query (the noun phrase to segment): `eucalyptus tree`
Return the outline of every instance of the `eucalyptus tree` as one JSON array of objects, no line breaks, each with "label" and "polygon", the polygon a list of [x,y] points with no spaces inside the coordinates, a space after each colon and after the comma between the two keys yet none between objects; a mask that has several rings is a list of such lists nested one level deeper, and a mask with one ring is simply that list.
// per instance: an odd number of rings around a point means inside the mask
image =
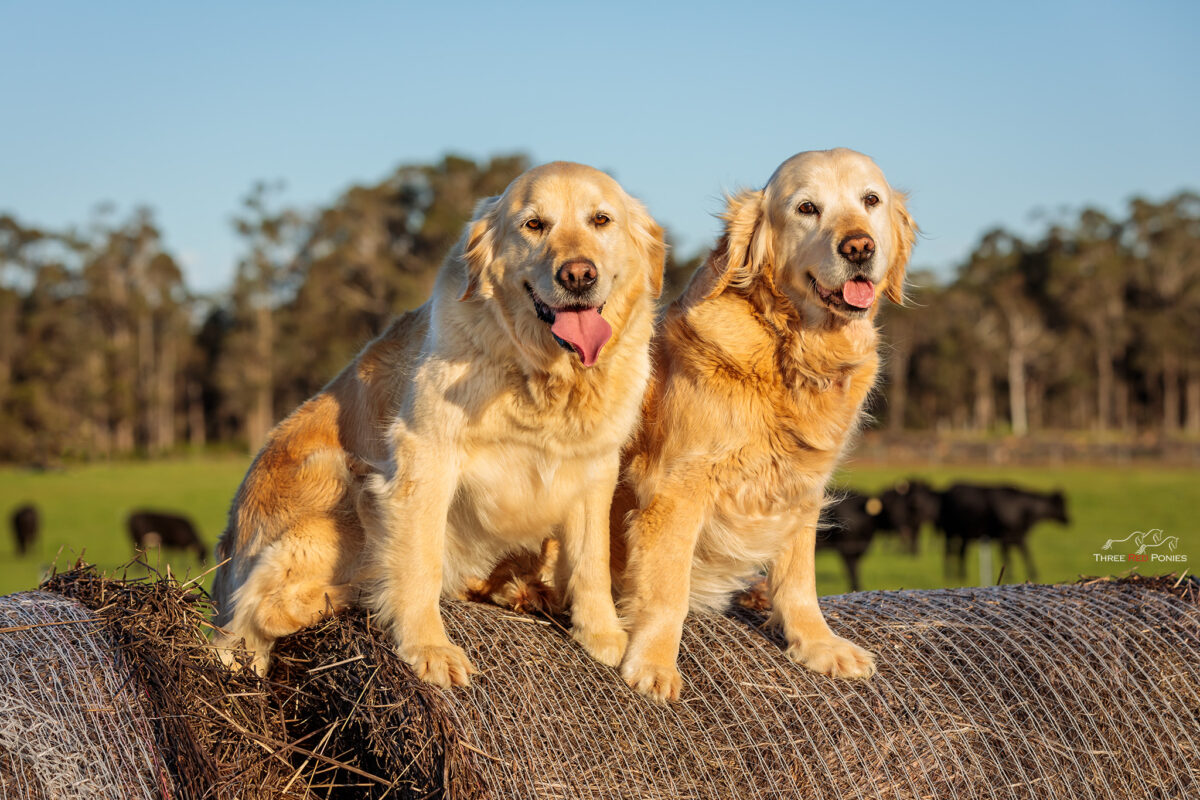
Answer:
[{"label": "eucalyptus tree", "polygon": [[1200,431],[1200,310],[1200,195],[1184,191],[1158,204],[1139,198],[1131,201],[1128,242],[1135,258],[1134,298],[1136,324],[1141,347],[1141,359],[1154,377],[1153,393],[1159,396],[1161,425],[1167,433],[1178,430],[1183,419],[1182,388],[1186,383],[1187,423],[1190,430]]},{"label": "eucalyptus tree", "polygon": [[241,213],[232,220],[235,230],[245,243],[246,251],[239,260],[230,297],[230,308],[233,324],[218,366],[220,387],[240,409],[241,434],[250,450],[257,450],[263,443],[276,418],[275,400],[276,376],[278,369],[276,312],[284,301],[297,268],[297,253],[305,232],[305,218],[294,209],[276,203],[276,197],[283,189],[283,183],[257,182],[243,199]]}]

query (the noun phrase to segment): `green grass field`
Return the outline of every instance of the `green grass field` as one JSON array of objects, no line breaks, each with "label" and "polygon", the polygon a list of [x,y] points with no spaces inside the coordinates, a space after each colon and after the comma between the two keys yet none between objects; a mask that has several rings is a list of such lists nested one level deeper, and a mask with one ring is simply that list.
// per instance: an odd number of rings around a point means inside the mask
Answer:
[{"label": "green grass field", "polygon": [[[921,467],[864,466],[851,464],[838,479],[838,484],[869,491],[883,490],[902,477],[921,477],[940,489],[957,480],[1012,484],[1039,491],[1061,490],[1066,494],[1070,526],[1041,522],[1030,534],[1031,551],[1042,582],[1070,581],[1084,575],[1124,574],[1133,564],[1098,563],[1094,557],[1107,539],[1121,539],[1136,531],[1159,529],[1180,539],[1175,554],[1188,555],[1188,561],[1176,564],[1146,563],[1136,565],[1141,574],[1193,571],[1200,555],[1200,470],[1143,466],[967,467],[957,466]],[[960,584],[943,578],[941,538],[926,529],[917,559],[900,553],[894,541],[876,541],[862,563],[862,584],[869,589],[934,588]],[[822,552],[818,558],[818,580],[822,593],[836,593],[848,589],[836,554]],[[1021,558],[1014,553],[1017,565],[1010,564],[1003,579],[1007,582],[1026,580]],[[967,556],[968,583],[978,584],[977,558],[973,547]],[[999,571],[999,548],[993,561]]]},{"label": "green grass field", "polygon": [[[0,540],[0,594],[35,587],[57,556],[59,569],[69,567],[79,555],[111,572],[128,563],[134,553],[123,523],[127,513],[138,507],[183,512],[193,519],[210,550],[223,527],[230,500],[248,465],[249,458],[211,457],[186,460],[77,466],[59,472],[37,473],[0,467],[0,507],[6,530]],[[940,487],[956,479],[1013,483],[1041,490],[1060,488],[1067,494],[1071,526],[1042,523],[1030,534],[1034,557],[1044,582],[1071,580],[1079,576],[1124,573],[1127,565],[1098,564],[1093,556],[1106,540],[1156,528],[1180,538],[1176,553],[1189,556],[1188,562],[1179,565],[1141,564],[1138,571],[1147,574],[1190,569],[1200,554],[1200,470],[1147,467],[884,467],[851,464],[839,478],[839,484],[869,491],[880,490],[902,476],[924,477]],[[893,539],[877,540],[861,564],[864,589],[932,588],[955,584],[943,578],[941,542],[929,531],[925,532],[919,557],[902,554]],[[18,558],[7,521],[12,509],[22,502],[36,502],[42,514],[41,538],[30,555]],[[848,590],[837,554],[823,552],[818,555],[818,580],[821,593],[830,594]],[[176,575],[197,575],[205,569],[191,556],[168,552],[164,558],[153,560],[162,571],[168,561]],[[978,583],[974,552],[968,554],[968,582]],[[1024,580],[1023,567],[1010,565],[1005,580]],[[133,568],[129,575],[146,573]]]},{"label": "green grass field", "polygon": [[[198,459],[75,466],[59,471],[40,473],[0,467],[0,510],[4,515],[5,530],[0,548],[0,594],[34,587],[56,559],[59,570],[70,567],[80,556],[110,572],[129,562],[135,554],[124,524],[128,512],[140,508],[183,513],[192,519],[210,552],[225,524],[228,507],[250,460],[242,457],[208,457]],[[17,556],[8,516],[14,507],[27,501],[37,504],[41,515],[41,535],[32,552],[23,558]],[[164,571],[168,562],[176,575],[196,575],[205,570],[191,554],[169,551],[160,559],[151,554],[150,562]],[[130,568],[130,575],[147,573]]]}]

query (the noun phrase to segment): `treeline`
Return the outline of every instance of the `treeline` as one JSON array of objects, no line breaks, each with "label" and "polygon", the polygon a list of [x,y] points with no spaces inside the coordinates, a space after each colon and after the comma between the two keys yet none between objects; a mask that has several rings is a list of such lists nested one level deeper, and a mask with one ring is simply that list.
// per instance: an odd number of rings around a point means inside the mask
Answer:
[{"label": "treeline", "polygon": [[950,282],[940,284],[929,275],[917,275],[908,308],[888,308],[883,319],[888,342],[886,382],[876,413],[889,428],[1004,430],[1020,436],[1039,429],[1200,433],[1200,195],[1182,192],[1160,203],[1134,198],[1121,219],[1087,208],[1070,220],[1052,224],[1040,239],[1029,243],[1002,229],[988,232]]},{"label": "treeline", "polygon": [[[59,459],[163,454],[187,446],[258,447],[272,423],[320,388],[396,313],[425,301],[436,270],[479,198],[498,193],[529,164],[517,154],[478,162],[449,155],[438,163],[401,166],[380,183],[352,187],[326,207],[303,211],[285,204],[280,187],[261,183],[248,192],[233,222],[244,246],[232,287],[215,297],[191,293],[148,208],[122,219],[101,211],[85,227],[50,231],[0,214],[0,460],[47,465]],[[1125,219],[1114,220],[1090,209],[1031,244],[1002,231],[990,232],[949,284],[921,277],[908,308],[886,310],[887,377],[874,414],[889,427],[980,429],[1096,428],[1200,430],[1200,197],[1185,193],[1160,204],[1134,200]],[[700,260],[668,262],[667,294],[679,290]]]}]

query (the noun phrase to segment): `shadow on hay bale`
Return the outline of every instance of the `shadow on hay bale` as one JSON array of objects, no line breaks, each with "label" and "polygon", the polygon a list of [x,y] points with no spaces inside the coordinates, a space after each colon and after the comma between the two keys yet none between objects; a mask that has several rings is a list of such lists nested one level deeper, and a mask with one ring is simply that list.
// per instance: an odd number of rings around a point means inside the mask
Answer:
[{"label": "shadow on hay bale", "polygon": [[[443,798],[461,800],[488,797],[471,763],[469,737],[458,730],[445,691],[415,679],[407,666],[394,654],[387,635],[369,624],[364,613],[354,611],[279,641],[274,652],[271,678],[275,699],[286,715],[289,735],[313,742],[302,772],[310,784],[329,788],[329,797],[358,797]],[[317,754],[332,755],[339,761],[321,760]]]},{"label": "shadow on hay bale", "polygon": [[204,597],[167,583],[115,583],[85,572],[57,576],[47,587],[95,609],[126,667],[142,683],[167,766],[183,797],[700,798],[1185,797],[1200,783],[1200,605],[1200,583],[1159,578],[936,591],[870,592],[822,599],[834,630],[872,647],[879,656],[880,673],[868,683],[844,683],[814,675],[788,662],[754,611],[689,618],[681,655],[686,701],[670,707],[653,706],[627,689],[614,671],[589,660],[556,621],[473,604],[447,603],[444,616],[452,639],[465,646],[480,671],[470,688],[446,693],[415,681],[362,614],[348,614],[279,642],[275,669],[266,683],[222,674],[196,631]]}]

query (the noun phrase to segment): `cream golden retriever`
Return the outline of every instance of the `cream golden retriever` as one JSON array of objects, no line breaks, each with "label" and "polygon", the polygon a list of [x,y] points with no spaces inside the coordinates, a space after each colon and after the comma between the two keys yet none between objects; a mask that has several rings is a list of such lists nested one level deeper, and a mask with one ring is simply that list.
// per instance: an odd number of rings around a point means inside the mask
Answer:
[{"label": "cream golden retriever", "polygon": [[719,610],[765,565],[775,621],[782,624],[789,657],[815,671],[839,677],[864,678],[874,673],[873,655],[830,631],[818,605],[814,573],[814,540],[825,487],[877,375],[875,316],[881,294],[899,303],[916,229],[905,208],[905,195],[892,189],[877,166],[865,155],[842,149],[800,154],[782,163],[762,191],[743,192],[729,200],[722,239],[682,296],[669,309],[655,340],[654,373],[645,401],[643,423],[628,452],[628,466],[613,511],[617,525],[628,508],[628,552],[621,603],[631,639],[620,671],[629,685],[656,700],[678,699],[682,682],[675,664],[687,609]]},{"label": "cream golden retriever", "polygon": [[463,650],[449,642],[440,614],[439,598],[466,593],[505,556],[539,549],[550,536],[559,541],[555,583],[570,605],[574,636],[599,662],[618,665],[628,641],[614,608],[609,573],[609,513],[623,448],[638,423],[641,399],[650,374],[649,344],[665,254],[661,228],[613,179],[590,167],[559,162],[532,169],[515,180],[501,197],[484,200],[437,277],[433,295],[425,305],[399,318],[318,395],[306,402],[273,431],[237,493],[217,554],[223,564],[214,581],[220,653],[234,664],[238,640],[244,640],[254,669],[264,672],[274,640],[361,599],[391,631],[401,655],[424,680],[444,686],[467,684],[473,669]]}]

